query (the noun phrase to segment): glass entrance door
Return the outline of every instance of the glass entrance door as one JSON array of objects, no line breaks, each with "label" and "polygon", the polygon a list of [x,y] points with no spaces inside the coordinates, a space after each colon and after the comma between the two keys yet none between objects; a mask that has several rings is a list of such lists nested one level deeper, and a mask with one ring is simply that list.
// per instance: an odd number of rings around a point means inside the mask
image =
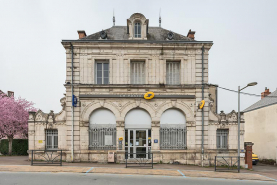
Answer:
[{"label": "glass entrance door", "polygon": [[128,158],[148,158],[147,153],[150,153],[151,141],[151,130],[149,129],[136,129],[138,130],[133,129],[129,129],[125,131],[125,151],[129,153]]}]

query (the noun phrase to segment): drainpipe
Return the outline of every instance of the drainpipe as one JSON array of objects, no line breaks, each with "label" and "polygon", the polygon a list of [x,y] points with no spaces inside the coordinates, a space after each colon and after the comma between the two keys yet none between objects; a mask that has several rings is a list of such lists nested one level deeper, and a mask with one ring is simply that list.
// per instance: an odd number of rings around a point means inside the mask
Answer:
[{"label": "drainpipe", "polygon": [[[203,161],[204,163],[204,107],[200,110],[202,110],[202,140],[201,145],[202,161],[201,159],[202,163],[202,166],[204,166]],[[202,100],[204,100],[204,44],[202,47]]]},{"label": "drainpipe", "polygon": [[71,142],[71,160],[73,163],[74,159],[74,113],[73,98],[74,93],[73,84],[73,60],[74,56],[73,47],[72,43],[70,43],[72,56],[71,57],[71,73],[72,71],[71,76],[72,74],[71,79],[71,83],[72,99],[71,111],[72,115],[72,126],[71,137],[72,135]]}]

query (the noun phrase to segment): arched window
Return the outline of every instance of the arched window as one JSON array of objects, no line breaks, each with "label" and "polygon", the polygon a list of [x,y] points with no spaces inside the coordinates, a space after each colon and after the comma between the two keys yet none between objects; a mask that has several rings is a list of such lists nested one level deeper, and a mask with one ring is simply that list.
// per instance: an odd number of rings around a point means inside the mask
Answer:
[{"label": "arched window", "polygon": [[115,116],[110,110],[106,109],[98,109],[92,112],[94,113],[91,114],[89,122],[90,122],[90,128],[96,127],[98,125],[103,125],[112,126],[116,124],[116,120]]},{"label": "arched window", "polygon": [[160,122],[160,149],[186,149],[186,121],[185,116],[182,111],[181,111],[177,109],[168,109],[162,114]]},{"label": "arched window", "polygon": [[160,124],[163,125],[173,125],[182,127],[186,126],[186,122],[185,115],[180,110],[176,109],[169,109],[165,111],[164,111],[161,117]]},{"label": "arched window", "polygon": [[125,128],[128,129],[137,129],[141,128],[146,129],[151,129],[151,118],[149,114],[145,110],[141,109],[132,109],[132,110],[128,112],[125,118]]},{"label": "arched window", "polygon": [[116,149],[116,120],[115,116],[110,110],[106,109],[97,109],[91,114],[89,122],[89,149]]},{"label": "arched window", "polygon": [[134,28],[135,38],[141,38],[141,23],[140,22],[136,22]]}]

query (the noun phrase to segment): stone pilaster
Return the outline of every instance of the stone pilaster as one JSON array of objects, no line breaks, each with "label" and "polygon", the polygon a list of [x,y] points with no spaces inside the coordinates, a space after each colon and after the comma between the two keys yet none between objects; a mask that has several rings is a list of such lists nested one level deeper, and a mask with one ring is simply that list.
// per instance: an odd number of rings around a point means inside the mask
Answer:
[{"label": "stone pilaster", "polygon": [[[116,144],[117,142],[116,147],[117,150],[123,150],[124,152],[125,148],[125,138],[126,140],[125,135],[125,122],[123,121],[116,121],[116,127],[117,133]],[[122,148],[119,147],[119,138],[122,137],[123,139],[121,144],[122,146]]]},{"label": "stone pilaster", "polygon": [[[151,128],[152,126],[151,133],[152,131],[151,136],[152,150],[160,150],[160,121],[152,121]],[[158,140],[158,143],[154,143],[155,138],[156,139]]]}]

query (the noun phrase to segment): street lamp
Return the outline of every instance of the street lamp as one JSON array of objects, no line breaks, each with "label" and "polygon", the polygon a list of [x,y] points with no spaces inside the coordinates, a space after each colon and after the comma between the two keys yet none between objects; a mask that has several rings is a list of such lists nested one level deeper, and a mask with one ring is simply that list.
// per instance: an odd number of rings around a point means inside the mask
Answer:
[{"label": "street lamp", "polygon": [[250,86],[254,86],[257,85],[257,82],[253,82],[251,83],[250,83],[246,86],[243,88],[241,90],[239,85],[238,88],[238,172],[240,172],[240,92],[244,89]]}]

